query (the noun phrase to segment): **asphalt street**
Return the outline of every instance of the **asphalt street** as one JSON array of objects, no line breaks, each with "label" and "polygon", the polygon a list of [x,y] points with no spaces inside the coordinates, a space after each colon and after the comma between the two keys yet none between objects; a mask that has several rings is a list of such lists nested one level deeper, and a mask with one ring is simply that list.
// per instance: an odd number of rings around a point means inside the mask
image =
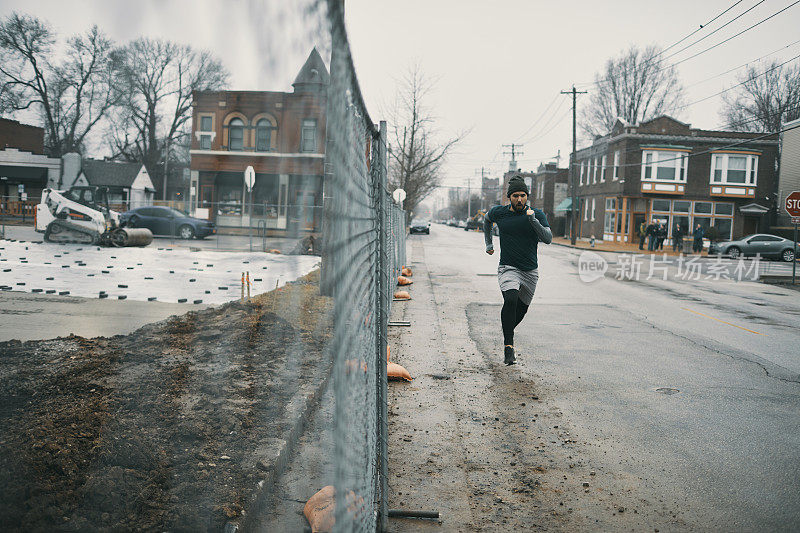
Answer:
[{"label": "asphalt street", "polygon": [[[498,421],[495,438],[484,421],[479,439],[460,451],[443,447],[434,454],[438,463],[450,454],[458,462],[483,443],[485,459],[494,471],[494,484],[466,477],[472,496],[460,502],[447,492],[438,497],[439,505],[462,517],[449,524],[464,531],[476,526],[501,530],[523,511],[513,508],[517,490],[498,496],[490,506],[479,498],[487,489],[500,490],[503,472],[519,470],[516,457],[547,451],[548,469],[559,474],[550,478],[552,492],[540,492],[541,501],[562,499],[552,511],[564,520],[553,527],[566,530],[630,529],[758,531],[797,531],[800,525],[800,383],[799,292],[751,281],[738,281],[718,276],[681,277],[674,260],[656,275],[618,276],[619,254],[600,254],[611,262],[593,281],[584,281],[578,269],[582,251],[557,245],[540,246],[540,278],[535,299],[515,338],[520,365],[502,368],[502,342],[499,315],[502,300],[495,275],[498,256],[483,253],[483,234],[433,224],[431,234],[409,237],[412,259],[430,282],[430,305],[422,279],[404,317],[412,321],[412,328],[396,334],[400,360],[414,375],[445,370],[452,372],[452,388],[436,392],[437,398],[426,398],[425,388],[439,386],[435,380],[417,379],[414,389],[398,390],[391,403],[414,413],[402,419],[402,431],[442,432],[427,441],[454,439],[470,442],[472,420]],[[528,425],[516,425],[532,406],[502,396],[512,381],[535,389],[544,406],[536,414],[556,420],[554,446],[530,442]],[[431,505],[432,488],[415,500],[415,484],[427,483],[410,472],[403,503],[410,508]],[[411,443],[389,449],[395,461],[410,461],[423,450],[406,453]],[[509,505],[508,512],[487,523],[486,513],[500,505]],[[429,404],[441,427],[419,421]],[[433,358],[416,356],[416,349],[441,348]],[[500,454],[499,448],[516,447],[514,458]],[[488,363],[471,358],[470,349],[476,349]],[[448,408],[460,422],[446,421]],[[512,409],[494,419],[492,409],[501,410]],[[398,468],[409,472],[413,465],[401,464]]]}]

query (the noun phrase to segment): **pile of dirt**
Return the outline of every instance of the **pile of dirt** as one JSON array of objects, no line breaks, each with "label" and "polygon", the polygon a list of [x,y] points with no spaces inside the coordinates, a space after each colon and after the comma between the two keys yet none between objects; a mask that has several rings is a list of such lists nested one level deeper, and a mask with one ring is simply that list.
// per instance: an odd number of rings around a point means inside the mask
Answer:
[{"label": "pile of dirt", "polygon": [[238,302],[169,319],[143,327],[130,335],[90,339],[73,336],[43,341],[0,343],[0,524],[3,530],[52,530],[75,531],[132,530],[220,531],[227,521],[239,517],[254,494],[267,466],[254,453],[268,439],[281,436],[289,424],[282,414],[290,398],[303,384],[320,381],[331,366],[325,347],[331,328],[331,302],[318,294],[318,272],[243,304]]}]

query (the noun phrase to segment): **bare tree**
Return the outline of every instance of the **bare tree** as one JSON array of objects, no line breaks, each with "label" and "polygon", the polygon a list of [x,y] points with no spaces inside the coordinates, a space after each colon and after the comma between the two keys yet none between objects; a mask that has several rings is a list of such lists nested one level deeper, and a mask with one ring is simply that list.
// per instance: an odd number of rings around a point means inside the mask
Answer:
[{"label": "bare tree", "polygon": [[654,44],[643,49],[633,46],[619,56],[608,60],[603,70],[595,75],[595,84],[589,88],[590,95],[589,102],[581,113],[580,126],[583,131],[591,136],[603,135],[609,132],[619,117],[631,124],[649,120],[663,114],[674,114],[683,105],[684,91],[675,68],[666,64],[659,59],[662,49]]},{"label": "bare tree", "polygon": [[394,107],[389,113],[392,143],[389,179],[391,189],[402,188],[406,193],[404,208],[412,214],[421,201],[431,194],[439,184],[441,168],[449,151],[463,138],[464,134],[439,142],[433,127],[435,118],[425,105],[424,100],[433,86],[423,75],[415,65],[401,82],[395,98]]},{"label": "bare tree", "polygon": [[122,96],[110,126],[111,147],[114,157],[130,161],[142,162],[147,168],[157,187],[162,184],[164,173],[163,161],[176,156],[179,147],[188,145],[190,132],[189,127],[193,91],[218,90],[227,86],[229,74],[220,61],[207,51],[197,51],[187,45],[182,45],[162,40],[141,38],[118,50],[116,55],[121,72],[118,90]]},{"label": "bare tree", "polygon": [[776,59],[762,64],[749,66],[738,79],[739,83],[734,90],[723,94],[723,106],[720,114],[726,123],[726,127],[738,131],[765,132],[778,132],[784,123],[800,117],[800,62],[789,64],[781,64]]},{"label": "bare tree", "polygon": [[0,111],[11,112],[34,108],[39,112],[45,131],[45,144],[51,156],[56,157],[71,151],[81,151],[89,133],[106,114],[115,101],[113,86],[114,67],[111,55],[113,43],[95,26],[82,35],[75,36],[67,40],[64,57],[59,63],[51,62],[57,38],[48,24],[34,17],[12,13],[0,26],[0,74],[2,78],[0,88]]}]

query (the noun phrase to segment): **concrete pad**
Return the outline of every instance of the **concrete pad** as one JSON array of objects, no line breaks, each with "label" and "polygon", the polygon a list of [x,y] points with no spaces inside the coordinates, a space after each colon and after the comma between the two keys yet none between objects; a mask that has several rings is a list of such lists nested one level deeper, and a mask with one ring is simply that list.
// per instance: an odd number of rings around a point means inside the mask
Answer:
[{"label": "concrete pad", "polygon": [[310,272],[321,260],[315,256],[290,256],[257,252],[221,252],[165,247],[129,248],[104,248],[91,246],[0,240],[0,287],[29,291],[36,289],[52,290],[59,294],[68,290],[70,296],[147,301],[154,298],[158,301],[176,303],[200,301],[204,304],[219,304],[240,298],[242,272],[250,271],[251,294],[267,292]]}]

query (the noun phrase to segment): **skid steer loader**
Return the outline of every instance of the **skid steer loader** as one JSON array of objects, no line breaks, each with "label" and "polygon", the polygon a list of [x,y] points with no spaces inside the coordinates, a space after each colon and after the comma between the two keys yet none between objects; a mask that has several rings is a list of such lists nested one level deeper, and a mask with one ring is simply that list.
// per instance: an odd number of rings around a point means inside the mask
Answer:
[{"label": "skid steer loader", "polygon": [[120,215],[109,208],[107,187],[89,187],[77,186],[65,191],[50,189],[43,190],[41,200],[36,209],[36,231],[44,234],[44,241],[58,243],[74,243],[120,247],[131,246],[148,246],[154,238],[149,229],[139,228],[127,228],[120,220]]}]

